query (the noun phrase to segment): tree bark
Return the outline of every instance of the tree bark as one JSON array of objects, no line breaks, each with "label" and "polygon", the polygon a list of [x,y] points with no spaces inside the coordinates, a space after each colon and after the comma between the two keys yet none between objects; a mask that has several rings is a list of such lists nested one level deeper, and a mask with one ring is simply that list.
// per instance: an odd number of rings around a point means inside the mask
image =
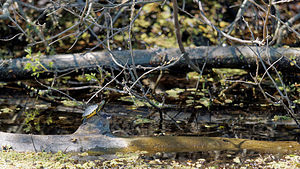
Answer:
[{"label": "tree bark", "polygon": [[[190,58],[193,62],[201,67],[206,61],[206,68],[231,68],[256,69],[256,59],[259,55],[268,67],[269,65],[267,61],[271,64],[275,62],[274,66],[280,70],[285,71],[292,71],[297,73],[300,72],[299,66],[300,60],[300,49],[278,48],[254,47],[241,46],[233,47],[227,47],[201,46],[203,47],[191,48],[186,48],[186,52],[189,53]],[[42,76],[47,77],[51,76],[55,72],[64,72],[76,69],[77,70],[90,70],[96,68],[99,66],[106,68],[112,68],[116,69],[119,67],[113,60],[108,52],[91,52],[93,53],[79,54],[65,54],[50,56],[41,56],[40,63],[49,70],[40,69],[45,72]],[[178,49],[164,49],[166,50],[157,49],[155,50],[135,50],[133,53],[136,65],[147,66],[152,66],[154,67],[160,65],[163,58],[167,61],[174,60],[180,57],[181,53]],[[0,60],[0,81],[8,81],[32,78],[31,73],[33,72],[23,69],[27,63],[35,64],[28,59],[22,58],[20,59]],[[118,64],[132,66],[131,60],[130,51],[112,51]],[[182,58],[174,67],[179,68],[188,66]],[[53,68],[49,67],[50,62],[53,62]]]}]

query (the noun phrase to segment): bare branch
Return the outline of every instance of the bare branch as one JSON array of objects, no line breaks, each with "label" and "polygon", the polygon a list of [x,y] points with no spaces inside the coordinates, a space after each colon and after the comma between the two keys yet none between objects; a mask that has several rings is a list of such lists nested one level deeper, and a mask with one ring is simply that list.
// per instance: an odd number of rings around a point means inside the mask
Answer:
[{"label": "bare branch", "polygon": [[[288,23],[283,22],[281,19],[271,14],[269,15],[273,18],[274,18],[279,21],[284,25],[291,31],[297,35],[298,37],[299,39],[300,37],[300,33],[297,32],[288,25]],[[266,10],[261,6],[254,1],[252,0],[248,0],[255,5],[263,11],[266,12],[268,11]]]},{"label": "bare branch", "polygon": [[199,68],[195,65],[194,64],[190,59],[184,48],[182,41],[180,30],[180,27],[178,19],[178,7],[177,0],[172,0],[173,4],[173,13],[175,14],[173,14],[175,30],[175,33],[178,45],[180,50],[183,55],[182,55],[185,59],[189,66],[190,64],[191,68],[199,73],[201,72]]},{"label": "bare branch", "polygon": [[205,22],[207,24],[217,31],[219,33],[225,37],[231,40],[239,42],[245,44],[256,44],[260,45],[260,46],[264,44],[262,41],[256,40],[245,40],[234,37],[233,37],[230,35],[225,33],[212,24],[207,18],[204,13],[204,11],[200,0],[197,0],[200,11],[200,14],[202,18]]}]

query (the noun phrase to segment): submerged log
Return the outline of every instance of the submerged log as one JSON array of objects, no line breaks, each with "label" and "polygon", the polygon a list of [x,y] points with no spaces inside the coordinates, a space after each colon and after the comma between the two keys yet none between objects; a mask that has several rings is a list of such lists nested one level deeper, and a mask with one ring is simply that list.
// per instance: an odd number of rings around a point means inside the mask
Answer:
[{"label": "submerged log", "polygon": [[[187,52],[193,62],[199,65],[201,67],[205,62],[207,68],[218,68],[222,67],[229,68],[233,68],[256,69],[256,59],[259,54],[264,61],[269,60],[270,64],[275,63],[274,66],[281,70],[289,71],[300,72],[299,66],[294,65],[300,65],[300,49],[277,48],[255,47],[237,46],[239,47],[225,47],[203,46],[204,47],[191,48],[187,48]],[[41,71],[45,72],[42,76],[46,77],[52,76],[54,72],[63,72],[73,70],[89,70],[95,68],[98,66],[114,68],[120,68],[119,65],[124,65],[132,66],[132,62],[130,54],[130,51],[113,51],[114,58],[118,62],[119,66],[112,59],[109,52],[95,52],[83,54],[65,54],[50,56],[41,56],[40,60],[40,64],[47,69],[41,69]],[[137,50],[133,51],[134,60],[136,65],[147,66],[156,66],[160,65],[162,60],[169,61],[178,59],[182,53],[177,49],[156,49],[154,50]],[[0,60],[0,81],[18,80],[31,78],[31,71],[25,70],[23,69],[28,62],[34,65],[37,63],[32,63],[29,59],[21,58],[22,59]],[[173,67],[186,67],[188,66],[182,57],[181,60]],[[48,66],[53,62],[53,67]]]}]

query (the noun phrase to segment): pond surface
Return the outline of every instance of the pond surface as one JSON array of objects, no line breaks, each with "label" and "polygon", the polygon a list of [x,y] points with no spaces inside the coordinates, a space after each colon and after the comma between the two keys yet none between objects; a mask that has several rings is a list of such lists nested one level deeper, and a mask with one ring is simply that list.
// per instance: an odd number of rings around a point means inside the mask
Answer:
[{"label": "pond surface", "polygon": [[[267,103],[261,94],[259,90],[248,85],[238,84],[227,85],[227,87],[220,87],[221,84],[207,77],[200,90],[193,88],[196,80],[189,80],[185,77],[179,77],[167,76],[158,87],[158,91],[165,91],[165,105],[161,109],[163,113],[163,121],[161,121],[159,112],[145,104],[136,101],[134,103],[130,97],[119,94],[109,93],[106,97],[107,102],[103,111],[111,115],[110,126],[112,133],[116,136],[122,137],[145,136],[159,136],[163,135],[174,136],[199,136],[233,138],[272,141],[299,141],[300,130],[294,121],[289,117],[284,109],[280,106]],[[78,127],[82,124],[82,112],[85,110],[79,106],[68,105],[65,98],[55,93],[51,93],[52,101],[49,97],[39,96],[27,91],[15,83],[11,82],[1,86],[0,91],[0,123],[1,131],[16,133],[51,134],[69,134],[75,132]],[[164,152],[152,154],[144,154],[138,157],[144,160],[180,161],[185,160],[189,160],[201,162],[207,164],[220,164],[225,165],[234,162],[237,164],[244,164],[247,160],[262,157],[270,158],[270,160],[275,160],[281,157],[282,154],[264,154],[253,151],[239,150],[240,151],[229,150],[225,151],[184,152],[176,153]],[[78,100],[87,100],[90,95],[91,90],[85,90],[81,91],[70,91],[69,95],[76,96]],[[166,82],[174,81],[174,77],[177,82],[171,85]],[[297,92],[290,95],[297,100]],[[296,104],[295,111],[299,111],[299,104]],[[100,102],[100,97],[94,100],[94,103]],[[25,82],[36,87],[32,82]],[[150,86],[149,78],[143,82],[148,82]],[[270,92],[276,93],[270,87]],[[297,116],[299,120],[299,114]]]}]

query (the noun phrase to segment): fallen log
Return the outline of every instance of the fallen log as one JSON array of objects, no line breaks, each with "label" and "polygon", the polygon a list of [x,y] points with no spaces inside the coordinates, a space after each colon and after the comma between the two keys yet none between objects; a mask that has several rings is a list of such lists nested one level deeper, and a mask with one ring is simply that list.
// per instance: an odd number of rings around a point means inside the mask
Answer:
[{"label": "fallen log", "polygon": [[82,152],[84,151],[101,154],[106,153],[127,152],[146,151],[150,153],[161,152],[188,152],[211,151],[236,150],[236,151],[245,150],[250,150],[262,153],[278,153],[282,154],[295,153],[300,153],[300,144],[292,141],[277,141],[273,142],[265,141],[259,141],[243,139],[226,138],[218,137],[203,137],[181,136],[170,136],[148,137],[134,137],[128,138],[114,137],[110,132],[108,121],[100,116],[94,116],[91,118],[87,119],[87,122],[82,124],[75,133],[68,135],[31,135],[0,132],[0,146],[4,149],[12,149],[16,151],[23,152],[29,151],[36,152],[56,152],[60,151],[65,152]]},{"label": "fallen log", "polygon": [[[191,48],[186,48],[192,61],[201,67],[206,61],[206,68],[221,68],[219,67],[231,68],[256,69],[256,60],[258,53],[264,61],[269,60],[271,64],[276,63],[273,65],[280,70],[287,71],[300,72],[299,66],[300,60],[300,49],[278,48],[254,47],[239,46],[235,47],[227,47],[201,46],[203,47]],[[93,53],[77,54],[63,54],[51,56],[41,56],[40,63],[49,71],[41,70],[45,73],[41,76],[47,77],[52,76],[54,72],[64,72],[72,70],[88,70],[96,68],[99,66],[106,68],[118,68],[119,66],[113,60],[109,53],[110,52],[91,52]],[[178,49],[167,49],[163,50],[159,49],[153,50],[137,50],[133,51],[134,61],[136,65],[147,66],[159,66],[164,57],[165,61],[175,60],[179,58],[181,54]],[[31,76],[32,72],[24,69],[25,65],[28,63],[35,64],[26,58],[19,58],[21,59],[0,60],[0,81],[8,81],[32,78]],[[124,65],[132,66],[132,62],[130,54],[130,51],[113,51],[115,59],[119,64]],[[188,66],[182,58],[174,67],[186,67]],[[54,63],[52,67],[49,66],[51,62]]]},{"label": "fallen log", "polygon": [[146,151],[151,153],[160,152],[196,152],[203,151],[244,150],[255,151],[261,153],[278,153],[283,154],[296,153],[300,153],[300,144],[292,141],[259,141],[244,139],[213,137],[202,137],[180,136],[141,137],[129,138],[112,137],[99,134],[83,135],[78,135],[74,134],[68,135],[31,135],[0,132],[0,142],[2,149],[6,149],[10,148],[13,150],[20,152],[56,152],[60,151],[65,152],[82,152],[84,151],[102,154],[103,153]]}]

